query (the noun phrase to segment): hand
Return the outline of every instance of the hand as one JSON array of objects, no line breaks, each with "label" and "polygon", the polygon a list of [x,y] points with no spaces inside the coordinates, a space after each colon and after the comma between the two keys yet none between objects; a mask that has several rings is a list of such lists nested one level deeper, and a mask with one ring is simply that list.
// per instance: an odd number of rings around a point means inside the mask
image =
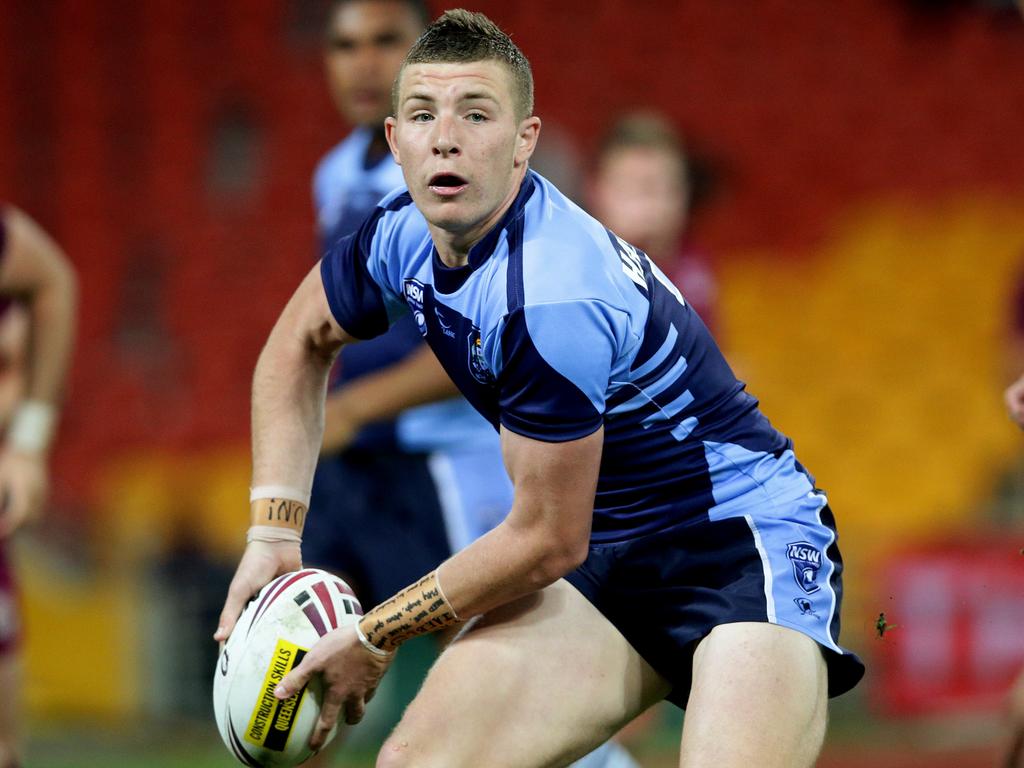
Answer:
[{"label": "hand", "polygon": [[348,447],[364,424],[362,419],[358,414],[358,407],[348,389],[342,388],[328,395],[325,404],[325,423],[321,449],[321,454],[339,453]]},{"label": "hand", "polygon": [[5,449],[0,455],[0,539],[7,538],[25,522],[38,516],[48,492],[48,470],[45,456],[41,454],[32,454]]},{"label": "hand", "polygon": [[343,710],[345,723],[357,724],[364,715],[366,703],[371,699],[381,679],[393,659],[393,654],[382,656],[373,653],[362,645],[353,626],[346,626],[328,633],[315,643],[299,664],[281,682],[274,691],[278,699],[287,699],[303,687],[315,673],[322,673],[324,688],[320,716],[309,742],[311,749],[319,750],[324,744],[328,735],[337,723],[339,712]]},{"label": "hand", "polygon": [[284,573],[298,570],[302,568],[300,544],[290,542],[275,542],[251,541],[247,546],[229,588],[225,604],[220,616],[218,627],[213,637],[215,641],[222,642],[227,640],[237,620],[249,599],[274,578]]},{"label": "hand", "polygon": [[1024,374],[1005,390],[1004,399],[1011,418],[1022,428],[1024,428]]}]

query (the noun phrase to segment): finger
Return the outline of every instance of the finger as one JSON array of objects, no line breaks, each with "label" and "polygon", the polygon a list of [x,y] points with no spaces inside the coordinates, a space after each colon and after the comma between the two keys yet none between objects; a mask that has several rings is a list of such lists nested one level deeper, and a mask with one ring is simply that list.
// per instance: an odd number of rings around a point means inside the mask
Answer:
[{"label": "finger", "polygon": [[306,685],[310,678],[315,672],[319,671],[315,662],[310,661],[310,656],[306,655],[302,662],[286,675],[274,690],[274,695],[279,699],[283,700],[289,698]]},{"label": "finger", "polygon": [[360,696],[355,696],[346,700],[344,704],[345,716],[345,722],[351,725],[356,724],[362,720],[365,712],[365,700]]},{"label": "finger", "polygon": [[319,750],[325,743],[331,731],[336,726],[341,704],[340,698],[329,690],[325,695],[319,718],[310,739],[310,747],[315,750]]},{"label": "finger", "polygon": [[250,587],[236,576],[229,588],[226,600],[218,621],[218,627],[214,635],[214,641],[223,642],[227,640],[245,605],[251,596]]}]

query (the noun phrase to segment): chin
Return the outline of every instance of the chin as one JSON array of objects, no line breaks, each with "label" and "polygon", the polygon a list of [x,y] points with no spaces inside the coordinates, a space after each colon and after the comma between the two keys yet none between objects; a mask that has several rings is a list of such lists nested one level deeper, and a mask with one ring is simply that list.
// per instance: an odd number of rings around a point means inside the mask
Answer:
[{"label": "chin", "polygon": [[452,232],[458,232],[466,229],[472,225],[463,207],[454,202],[438,202],[430,199],[426,204],[422,204],[414,197],[414,201],[425,219],[433,226]]}]

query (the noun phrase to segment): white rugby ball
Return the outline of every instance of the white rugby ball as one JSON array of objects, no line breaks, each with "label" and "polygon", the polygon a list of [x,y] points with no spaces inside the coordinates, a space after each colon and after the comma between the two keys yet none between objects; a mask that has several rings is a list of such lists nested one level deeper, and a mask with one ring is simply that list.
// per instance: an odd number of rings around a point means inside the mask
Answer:
[{"label": "white rugby ball", "polygon": [[321,676],[315,675],[304,689],[289,699],[280,701],[273,696],[274,688],[300,661],[317,640],[331,630],[355,623],[364,612],[351,589],[341,578],[319,569],[304,569],[279,576],[265,586],[247,605],[230,636],[221,649],[213,685],[214,710],[221,737],[232,754],[245,766],[283,768],[297,765],[314,754],[307,744],[319,716],[322,700]]}]

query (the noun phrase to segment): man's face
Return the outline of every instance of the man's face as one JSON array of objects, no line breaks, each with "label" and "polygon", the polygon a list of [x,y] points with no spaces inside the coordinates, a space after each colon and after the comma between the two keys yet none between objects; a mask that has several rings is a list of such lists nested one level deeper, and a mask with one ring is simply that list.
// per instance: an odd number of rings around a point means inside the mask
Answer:
[{"label": "man's face", "polygon": [[397,0],[352,0],[343,4],[333,13],[328,31],[325,61],[328,83],[335,105],[350,124],[363,126],[380,126],[390,111],[391,88],[405,55],[422,30],[416,13],[406,4]]},{"label": "man's face", "polygon": [[387,136],[397,162],[402,166],[404,177],[415,202],[430,224],[457,235],[481,234],[497,221],[497,215],[516,195],[539,132],[539,117],[517,118],[511,73],[498,61],[412,64],[405,68],[400,84],[396,116],[386,121]]},{"label": "man's face", "polygon": [[645,250],[674,247],[685,226],[688,206],[688,191],[683,181],[683,172],[679,159],[670,151],[654,147],[625,147],[612,150],[602,161],[593,187],[593,204],[595,217],[625,240]]}]

